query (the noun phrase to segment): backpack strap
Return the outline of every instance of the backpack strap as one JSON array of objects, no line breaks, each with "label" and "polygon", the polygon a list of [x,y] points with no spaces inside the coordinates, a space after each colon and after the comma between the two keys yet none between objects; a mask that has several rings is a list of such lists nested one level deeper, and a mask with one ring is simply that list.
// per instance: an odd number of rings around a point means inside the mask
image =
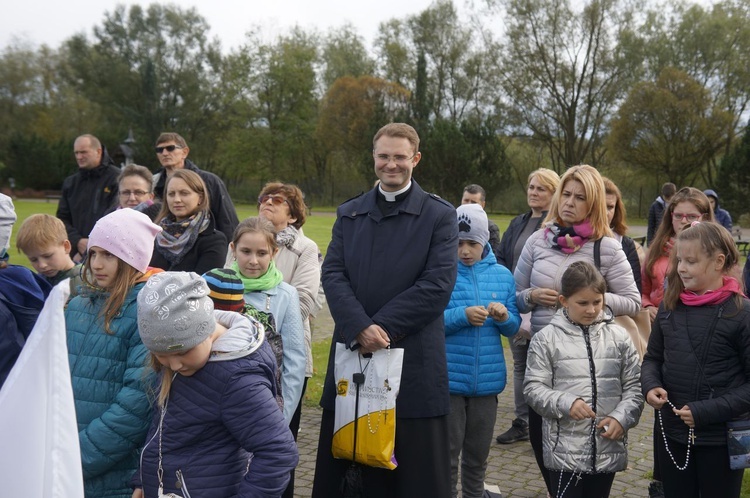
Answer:
[{"label": "backpack strap", "polygon": [[597,270],[601,271],[601,248],[602,238],[598,238],[594,243],[594,264]]}]

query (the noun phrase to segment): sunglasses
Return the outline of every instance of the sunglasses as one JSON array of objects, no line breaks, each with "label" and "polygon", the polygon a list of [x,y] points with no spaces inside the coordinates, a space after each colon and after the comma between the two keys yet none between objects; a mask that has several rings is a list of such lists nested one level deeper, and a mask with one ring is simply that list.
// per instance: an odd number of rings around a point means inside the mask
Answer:
[{"label": "sunglasses", "polygon": [[268,194],[258,197],[258,205],[266,204],[270,200],[273,205],[280,205],[286,202],[288,204],[288,200],[281,196]]},{"label": "sunglasses", "polygon": [[155,147],[155,150],[157,154],[161,154],[162,153],[166,150],[166,151],[171,152],[175,151],[177,149],[182,149],[183,147],[175,145],[169,145],[167,146],[159,146]]}]

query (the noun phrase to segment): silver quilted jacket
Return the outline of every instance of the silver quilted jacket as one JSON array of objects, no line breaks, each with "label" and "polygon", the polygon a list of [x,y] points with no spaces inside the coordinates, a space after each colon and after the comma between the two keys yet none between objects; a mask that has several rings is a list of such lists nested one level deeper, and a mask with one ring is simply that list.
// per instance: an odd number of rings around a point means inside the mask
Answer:
[{"label": "silver quilted jacket", "polygon": [[589,351],[584,331],[581,327],[570,322],[560,309],[553,317],[551,323],[533,337],[529,347],[524,386],[524,395],[529,405],[543,417],[543,453],[545,466],[551,470],[581,471],[585,473],[616,472],[627,467],[627,439],[616,441],[602,438],[597,431],[592,433],[590,420],[575,421],[568,414],[575,399],[580,398],[593,407],[595,387],[597,422],[606,416],[616,419],[626,431],[638,423],[643,407],[644,400],[640,387],[640,367],[638,354],[625,329],[609,321],[612,317],[609,311],[602,314],[601,321],[588,327],[588,335],[595,379],[591,375]]}]

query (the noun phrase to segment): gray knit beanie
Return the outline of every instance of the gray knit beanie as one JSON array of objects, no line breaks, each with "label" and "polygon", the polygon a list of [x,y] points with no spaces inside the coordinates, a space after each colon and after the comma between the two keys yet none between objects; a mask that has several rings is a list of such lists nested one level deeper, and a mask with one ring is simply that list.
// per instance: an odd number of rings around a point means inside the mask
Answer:
[{"label": "gray knit beanie", "polygon": [[482,207],[477,204],[465,204],[457,207],[458,227],[458,236],[459,240],[469,240],[480,243],[483,247],[489,240],[488,218]]},{"label": "gray knit beanie", "polygon": [[184,352],[189,350],[206,340],[214,331],[216,326],[213,303],[209,296],[209,289],[205,281],[195,272],[163,272],[152,275],[137,296],[139,334],[143,343],[152,353],[165,353]]}]

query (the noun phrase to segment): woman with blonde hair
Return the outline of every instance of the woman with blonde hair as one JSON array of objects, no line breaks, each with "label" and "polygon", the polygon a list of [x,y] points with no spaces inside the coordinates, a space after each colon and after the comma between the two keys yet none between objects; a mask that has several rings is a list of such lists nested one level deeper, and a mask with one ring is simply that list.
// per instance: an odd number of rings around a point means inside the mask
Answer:
[{"label": "woman with blonde hair", "polygon": [[[531,337],[550,323],[556,311],[561,287],[561,278],[566,269],[575,261],[599,262],[598,267],[607,284],[605,302],[614,315],[633,315],[640,310],[640,297],[631,268],[619,242],[613,239],[606,213],[606,192],[602,177],[596,169],[587,165],[577,165],[567,170],[561,178],[560,185],[554,195],[542,229],[533,233],[526,242],[514,273],[519,311],[523,313],[531,312]],[[529,413],[529,430],[531,442],[541,472],[546,482],[548,491],[552,491],[549,472],[544,466],[542,447],[542,417],[530,408]],[[598,407],[592,406],[595,413]]]},{"label": "woman with blonde hair", "polygon": [[[497,254],[497,262],[513,272],[525,243],[531,234],[538,230],[547,214],[554,194],[559,184],[560,178],[556,172],[546,168],[539,168],[529,173],[527,188],[527,201],[530,211],[513,218],[503,235]],[[523,314],[520,332],[508,340],[514,361],[513,378],[515,417],[509,429],[495,438],[499,444],[508,444],[528,439],[528,408],[523,395],[523,388],[530,333],[529,314]]]}]

